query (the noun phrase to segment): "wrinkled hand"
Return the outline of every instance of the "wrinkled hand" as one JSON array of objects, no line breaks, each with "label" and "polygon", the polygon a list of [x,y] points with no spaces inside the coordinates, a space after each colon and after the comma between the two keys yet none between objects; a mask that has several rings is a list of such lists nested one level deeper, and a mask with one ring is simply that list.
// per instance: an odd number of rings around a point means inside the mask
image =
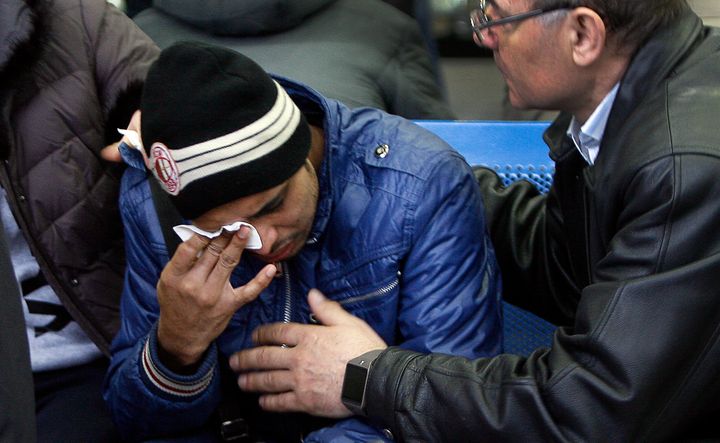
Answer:
[{"label": "wrinkled hand", "polygon": [[368,324],[343,310],[339,303],[328,300],[318,290],[311,290],[308,299],[312,312],[323,325],[309,325],[284,323],[261,326],[252,335],[259,347],[238,352],[230,358],[230,365],[236,371],[242,373],[237,381],[242,390],[265,393],[260,398],[260,406],[266,410],[280,412],[296,411],[337,418],[351,416],[350,411],[341,403],[341,391],[346,365],[349,360],[368,351],[388,347]]},{"label": "wrinkled hand", "polygon": [[[118,142],[108,145],[102,149],[100,155],[104,160],[117,163],[122,161],[118,148],[120,143],[125,137],[123,136]],[[136,132],[140,135],[141,121],[141,111],[137,110],[134,113],[127,128],[128,130],[132,130]]]},{"label": "wrinkled hand", "polygon": [[232,271],[238,264],[249,235],[249,228],[243,227],[233,235],[225,234],[212,240],[196,235],[180,245],[173,257],[161,274],[157,289],[160,314],[158,325],[158,338],[163,362],[173,370],[180,370],[198,362],[209,345],[223,332],[232,316],[240,307],[255,299],[270,282],[276,271],[275,265],[266,265],[248,284],[234,289],[229,281]]}]

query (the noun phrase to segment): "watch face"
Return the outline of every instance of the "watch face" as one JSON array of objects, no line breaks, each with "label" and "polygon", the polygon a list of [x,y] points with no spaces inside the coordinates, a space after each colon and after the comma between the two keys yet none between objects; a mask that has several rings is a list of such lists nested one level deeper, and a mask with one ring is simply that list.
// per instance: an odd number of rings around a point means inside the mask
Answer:
[{"label": "watch face", "polygon": [[362,400],[364,391],[367,372],[367,369],[356,365],[348,365],[346,368],[346,372],[343,385],[342,394],[343,399],[355,402],[359,404]]}]

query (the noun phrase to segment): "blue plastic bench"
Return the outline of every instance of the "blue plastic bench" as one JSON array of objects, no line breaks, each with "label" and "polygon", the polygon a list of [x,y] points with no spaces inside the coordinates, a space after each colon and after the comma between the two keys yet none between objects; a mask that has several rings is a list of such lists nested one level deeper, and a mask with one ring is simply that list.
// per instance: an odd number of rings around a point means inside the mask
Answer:
[{"label": "blue plastic bench", "polygon": [[[479,121],[417,121],[415,122],[441,137],[462,154],[470,165],[483,165],[495,169],[506,184],[519,179],[529,180],[542,192],[547,192],[552,181],[554,165],[548,155],[548,149],[541,136],[549,123],[543,122],[501,122]],[[537,348],[550,346],[555,326],[526,311],[508,303],[504,303],[504,342],[505,352],[514,354],[527,355]]]}]

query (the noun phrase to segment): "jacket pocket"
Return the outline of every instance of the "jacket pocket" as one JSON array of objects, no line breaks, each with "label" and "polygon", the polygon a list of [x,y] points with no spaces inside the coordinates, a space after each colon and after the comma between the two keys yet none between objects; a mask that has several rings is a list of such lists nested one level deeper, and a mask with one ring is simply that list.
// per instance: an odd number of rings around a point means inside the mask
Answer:
[{"label": "jacket pocket", "polygon": [[[369,282],[365,284],[348,285],[347,280],[342,279],[343,284],[334,286],[333,290],[325,293],[328,298],[338,302],[348,312],[364,320],[388,343],[394,344],[397,338],[397,322],[401,288],[400,271],[396,271],[385,274],[387,277],[378,282]],[[358,283],[357,279],[351,279]]]},{"label": "jacket pocket", "polygon": [[370,292],[345,298],[337,301],[348,310],[348,306],[365,302],[371,303],[373,299],[385,297],[390,294],[398,288],[400,280],[400,271],[398,271],[395,279],[388,283]]}]

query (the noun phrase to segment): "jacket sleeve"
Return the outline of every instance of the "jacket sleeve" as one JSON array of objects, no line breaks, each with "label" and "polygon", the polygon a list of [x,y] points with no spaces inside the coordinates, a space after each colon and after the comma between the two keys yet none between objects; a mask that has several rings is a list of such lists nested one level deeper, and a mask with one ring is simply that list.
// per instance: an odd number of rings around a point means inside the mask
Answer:
[{"label": "jacket sleeve", "polygon": [[[144,172],[129,168],[123,178],[120,207],[125,229],[127,256],[127,265],[124,288],[121,300],[122,326],[111,347],[112,357],[104,388],[104,396],[118,429],[127,438],[134,440],[179,434],[199,428],[206,424],[219,403],[220,389],[217,349],[212,345],[194,375],[179,375],[166,368],[158,358],[156,327],[159,309],[155,289],[161,271],[167,260],[167,254],[157,220]],[[129,181],[134,181],[136,186],[128,186]]]},{"label": "jacket sleeve", "polygon": [[159,49],[146,34],[141,31],[131,19],[108,2],[80,1],[90,46],[89,51],[93,51],[95,56],[95,73],[99,96],[106,123],[106,142],[111,143],[120,140],[115,128],[126,128],[133,112],[139,108],[142,86],[149,67],[159,54]]},{"label": "jacket sleeve", "polygon": [[487,223],[503,278],[503,296],[506,301],[531,311],[557,325],[571,325],[580,294],[580,290],[567,270],[572,268],[564,239],[564,222],[560,213],[558,199],[553,186],[547,194],[540,194],[536,187],[528,181],[523,180],[517,181],[506,187],[495,171],[482,167],[475,167],[474,171],[483,197]]},{"label": "jacket sleeve", "polygon": [[594,270],[594,282],[583,289],[573,328],[559,328],[551,349],[539,349],[527,358],[509,355],[474,360],[440,355],[424,355],[391,347],[376,360],[370,375],[368,390],[371,417],[379,426],[390,427],[400,440],[459,441],[470,435],[486,441],[663,441],[678,438],[677,429],[695,429],[691,424],[717,415],[718,374],[720,370],[720,296],[716,288],[720,262],[720,237],[712,223],[720,212],[717,177],[718,159],[701,155],[668,157],[649,165],[635,175],[624,191],[623,207],[607,253]]},{"label": "jacket sleeve", "polygon": [[432,172],[419,190],[420,197],[412,216],[413,242],[402,268],[398,325],[403,348],[424,352],[439,352],[471,357],[494,355],[502,352],[502,321],[500,276],[494,253],[485,224],[482,199],[470,169],[461,157],[453,155],[445,157],[445,161],[437,161]]}]

